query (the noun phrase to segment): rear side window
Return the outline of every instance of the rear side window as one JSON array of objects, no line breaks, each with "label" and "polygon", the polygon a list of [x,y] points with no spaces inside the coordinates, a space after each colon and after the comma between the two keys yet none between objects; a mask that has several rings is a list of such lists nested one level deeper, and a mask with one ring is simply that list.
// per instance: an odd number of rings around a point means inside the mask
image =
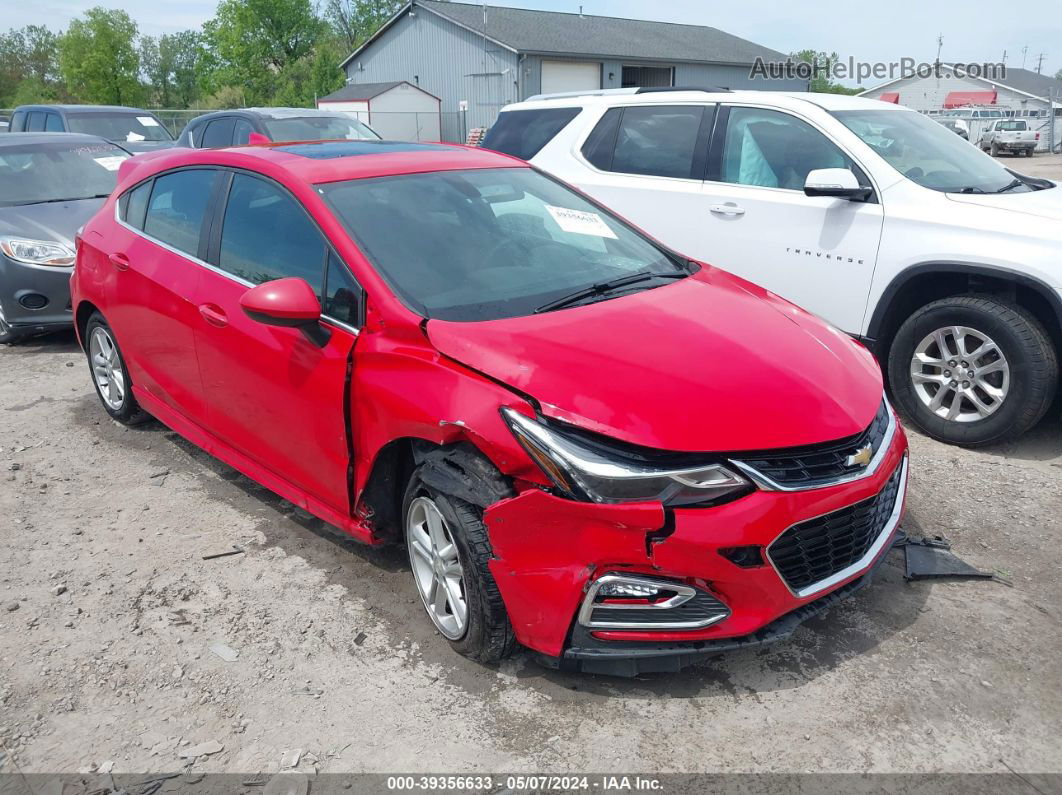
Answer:
[{"label": "rear side window", "polygon": [[210,121],[202,135],[200,146],[202,148],[211,148],[226,147],[231,145],[232,139],[233,120],[230,118],[224,118]]},{"label": "rear side window", "polygon": [[254,131],[250,123],[244,119],[236,119],[233,137],[233,145],[242,145],[248,143],[250,134]]},{"label": "rear side window", "polygon": [[580,113],[581,108],[576,107],[506,111],[502,112],[483,140],[483,147],[527,160],[531,159],[573,119]]},{"label": "rear side window", "polygon": [[679,178],[691,178],[697,151],[698,135],[704,110],[702,106],[625,107],[620,123],[613,154],[611,170],[617,172]]},{"label": "rear side window", "polygon": [[146,234],[191,256],[198,256],[200,237],[204,217],[216,176],[216,171],[203,169],[193,169],[166,174],[155,179],[146,213],[143,230]]},{"label": "rear side window", "polygon": [[320,296],[322,291],[326,249],[323,237],[301,206],[291,196],[272,182],[238,173],[233,179],[225,212],[221,237],[219,268],[255,285],[286,277],[298,277],[308,282]]},{"label": "rear side window", "polygon": [[129,225],[137,229],[143,229],[148,202],[153,182],[149,180],[122,195],[119,201],[119,210],[121,218]]}]

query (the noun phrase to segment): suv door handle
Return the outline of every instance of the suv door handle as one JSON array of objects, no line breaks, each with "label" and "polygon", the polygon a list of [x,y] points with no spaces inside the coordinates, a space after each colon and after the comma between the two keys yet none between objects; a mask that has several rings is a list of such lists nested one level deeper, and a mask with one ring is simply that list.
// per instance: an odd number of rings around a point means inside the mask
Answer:
[{"label": "suv door handle", "polygon": [[722,204],[714,204],[709,206],[710,212],[724,215],[741,216],[745,214],[745,210],[734,203],[730,202]]},{"label": "suv door handle", "polygon": [[109,260],[116,269],[122,271],[128,270],[130,263],[128,257],[122,253],[114,253],[109,255]]},{"label": "suv door handle", "polygon": [[199,305],[198,309],[203,318],[210,324],[216,327],[221,328],[228,326],[227,316],[221,308],[215,305],[207,303]]}]

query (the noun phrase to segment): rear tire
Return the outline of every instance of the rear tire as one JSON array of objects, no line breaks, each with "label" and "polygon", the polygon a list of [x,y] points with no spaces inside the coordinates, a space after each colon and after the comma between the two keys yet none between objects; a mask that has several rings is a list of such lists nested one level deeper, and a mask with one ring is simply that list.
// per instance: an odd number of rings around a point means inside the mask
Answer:
[{"label": "rear tire", "polygon": [[999,145],[993,142],[990,146],[990,155],[993,157],[998,157],[999,153]]},{"label": "rear tire", "polygon": [[976,446],[1007,441],[1031,429],[1044,415],[1052,403],[1058,380],[1058,357],[1044,326],[1024,308],[1003,298],[967,295],[947,298],[930,303],[911,315],[901,326],[891,345],[888,360],[889,380],[896,405],[919,430],[940,441],[965,446]]},{"label": "rear tire", "polygon": [[[480,509],[456,497],[445,494],[425,483],[421,477],[422,466],[411,476],[403,502],[403,526],[416,588],[426,611],[438,630],[459,654],[481,663],[495,663],[511,655],[516,647],[515,637],[500,592],[488,565],[493,553]],[[445,548],[445,540],[452,541],[460,569],[459,586],[445,596],[446,603],[441,612],[434,612],[431,585],[432,560],[437,559],[442,570],[453,564],[453,557]],[[426,526],[422,532],[417,528],[425,514],[435,510],[445,525],[438,537],[444,540],[443,556],[436,555],[437,549],[424,549],[424,544],[431,545],[430,532]],[[460,613],[453,602],[464,603],[465,620],[463,626],[453,618]]]},{"label": "rear tire", "polygon": [[87,321],[84,335],[86,355],[94,387],[103,407],[112,419],[129,426],[139,425],[150,419],[150,415],[140,408],[132,392],[132,384],[126,364],[114,335],[102,314],[94,312]]},{"label": "rear tire", "polygon": [[1026,158],[1027,157],[1032,158],[1034,155],[1034,148],[1030,148],[1025,151]]}]

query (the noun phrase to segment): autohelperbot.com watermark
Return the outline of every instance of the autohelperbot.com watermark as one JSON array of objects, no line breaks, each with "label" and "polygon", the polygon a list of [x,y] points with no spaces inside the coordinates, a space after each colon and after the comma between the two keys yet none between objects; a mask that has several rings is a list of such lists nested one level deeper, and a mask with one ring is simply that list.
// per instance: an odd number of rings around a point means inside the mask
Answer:
[{"label": "autohelperbot.com watermark", "polygon": [[1005,80],[1007,69],[1005,63],[958,63],[926,62],[907,57],[891,62],[877,62],[861,61],[849,56],[849,58],[801,60],[790,59],[771,61],[758,57],[750,70],[750,77],[773,80],[790,79],[810,80],[824,78],[832,81],[854,80],[859,83],[872,79],[879,81],[916,77],[957,78],[970,77],[994,80]]}]

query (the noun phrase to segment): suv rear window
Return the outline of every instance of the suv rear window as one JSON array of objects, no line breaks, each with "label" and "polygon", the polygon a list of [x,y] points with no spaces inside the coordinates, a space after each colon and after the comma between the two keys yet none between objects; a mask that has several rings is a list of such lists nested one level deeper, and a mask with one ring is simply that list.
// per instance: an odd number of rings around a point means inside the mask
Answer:
[{"label": "suv rear window", "polygon": [[580,113],[581,108],[576,107],[506,111],[502,112],[483,140],[482,147],[527,160],[533,157],[574,118]]}]

